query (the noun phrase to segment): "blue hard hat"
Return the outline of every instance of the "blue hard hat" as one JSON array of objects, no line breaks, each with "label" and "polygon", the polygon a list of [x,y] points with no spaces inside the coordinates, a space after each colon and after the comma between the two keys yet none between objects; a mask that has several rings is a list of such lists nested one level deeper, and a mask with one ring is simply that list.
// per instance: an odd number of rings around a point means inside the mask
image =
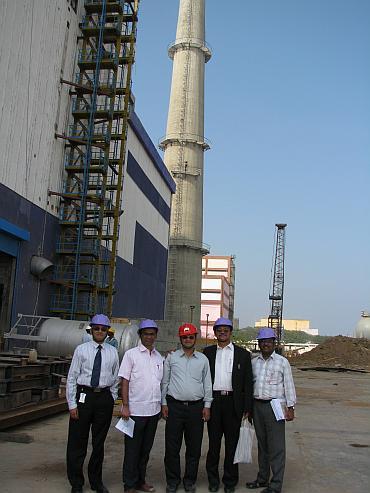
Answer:
[{"label": "blue hard hat", "polygon": [[101,325],[105,326],[110,327],[111,325],[109,318],[106,315],[102,314],[95,314],[91,320],[90,324],[93,325]]},{"label": "blue hard hat", "polygon": [[156,329],[158,332],[158,327],[155,321],[150,319],[144,319],[146,320],[142,320],[139,325],[139,331],[144,329],[151,328]]},{"label": "blue hard hat", "polygon": [[257,340],[265,339],[269,339],[271,338],[276,339],[276,334],[274,330],[274,329],[267,327],[262,327],[259,331],[257,336]]},{"label": "blue hard hat", "polygon": [[215,328],[219,326],[228,326],[232,329],[231,330],[233,329],[233,325],[231,321],[229,319],[222,317],[221,317],[217,319],[213,326],[213,328]]}]

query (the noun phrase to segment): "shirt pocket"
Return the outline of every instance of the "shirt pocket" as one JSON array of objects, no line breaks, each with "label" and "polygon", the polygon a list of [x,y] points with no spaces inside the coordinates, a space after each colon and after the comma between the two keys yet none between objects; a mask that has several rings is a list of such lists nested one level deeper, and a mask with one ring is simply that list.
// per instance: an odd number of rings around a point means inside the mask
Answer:
[{"label": "shirt pocket", "polygon": [[153,372],[158,381],[161,382],[161,381],[163,377],[163,363],[157,363],[159,364],[155,364]]},{"label": "shirt pocket", "polygon": [[198,367],[191,366],[189,370],[189,373],[192,378],[193,379],[197,382],[199,383],[202,382],[202,369]]},{"label": "shirt pocket", "polygon": [[266,376],[267,383],[271,385],[277,385],[282,382],[282,377],[280,372],[276,370],[268,370]]}]

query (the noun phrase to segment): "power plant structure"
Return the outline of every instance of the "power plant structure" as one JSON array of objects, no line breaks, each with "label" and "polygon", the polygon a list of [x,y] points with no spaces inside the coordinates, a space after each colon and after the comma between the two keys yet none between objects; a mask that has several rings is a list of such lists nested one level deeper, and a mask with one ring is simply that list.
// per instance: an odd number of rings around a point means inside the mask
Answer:
[{"label": "power plant structure", "polygon": [[176,182],[176,192],[172,201],[166,298],[166,320],[176,320],[191,321],[198,325],[200,321],[202,258],[210,250],[202,243],[203,235],[203,188],[204,152],[209,149],[209,144],[204,137],[204,84],[205,64],[211,57],[211,52],[205,42],[205,0],[180,0],[176,39],[169,47],[169,55],[173,62],[173,68],[171,90],[166,134],[159,146],[164,150],[164,161]]},{"label": "power plant structure", "polygon": [[[104,311],[116,319],[135,320],[142,318],[164,320],[171,198],[177,186],[135,111],[130,72],[135,55],[136,29],[139,0],[1,0],[0,41],[2,48],[0,64],[0,340],[20,319],[19,314],[35,316],[28,328],[33,331],[38,318],[51,316],[86,321],[97,311]],[[19,343],[27,330],[18,324],[16,334]],[[14,39],[14,25],[23,33]]]}]

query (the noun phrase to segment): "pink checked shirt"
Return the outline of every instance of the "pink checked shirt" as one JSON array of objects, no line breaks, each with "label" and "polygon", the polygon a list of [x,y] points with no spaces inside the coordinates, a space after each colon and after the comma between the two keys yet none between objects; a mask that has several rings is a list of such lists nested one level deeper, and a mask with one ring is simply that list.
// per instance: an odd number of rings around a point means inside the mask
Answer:
[{"label": "pink checked shirt", "polygon": [[118,374],[121,377],[129,381],[129,406],[131,415],[136,416],[152,416],[159,413],[161,408],[161,382],[163,374],[163,358],[155,348],[150,352],[140,341],[138,346],[127,351],[124,355]]}]

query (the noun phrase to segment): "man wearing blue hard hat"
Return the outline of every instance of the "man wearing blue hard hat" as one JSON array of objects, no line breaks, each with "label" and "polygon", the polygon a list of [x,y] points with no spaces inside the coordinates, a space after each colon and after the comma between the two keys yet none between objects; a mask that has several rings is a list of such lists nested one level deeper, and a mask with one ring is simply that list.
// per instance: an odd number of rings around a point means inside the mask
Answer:
[{"label": "man wearing blue hard hat", "polygon": [[70,415],[67,451],[67,472],[69,481],[72,487],[70,493],[82,493],[84,484],[83,465],[86,455],[90,429],[92,433],[92,451],[88,466],[88,475],[91,489],[99,493],[109,493],[102,480],[102,466],[104,458],[104,444],[111,422],[114,402],[117,397],[119,360],[117,350],[113,347],[104,343],[110,323],[109,318],[103,314],[97,314],[90,321],[92,339],[76,347],[67,378],[66,393]]},{"label": "man wearing blue hard hat", "polygon": [[222,480],[225,493],[233,493],[238,482],[238,464],[234,464],[235,451],[237,446],[242,418],[251,418],[253,390],[251,359],[249,352],[231,342],[233,326],[229,319],[221,317],[216,320],[213,329],[218,344],[204,348],[204,354],[209,360],[213,389],[213,399],[211,411],[211,417],[208,423],[209,448],[206,463],[209,486],[209,491],[214,492],[218,491],[220,483],[219,469],[220,452],[222,437],[224,436],[225,445],[224,468]]},{"label": "man wearing blue hard hat", "polygon": [[[254,381],[254,403],[253,418],[258,444],[258,456],[259,470],[255,481],[246,483],[246,487],[250,489],[265,487],[261,493],[281,493],[285,466],[285,421],[292,421],[294,417],[294,408],[296,401],[296,394],[290,365],[287,359],[275,352],[276,335],[274,330],[268,327],[264,327],[259,330],[257,337],[260,350],[260,354],[252,360],[252,365]],[[285,419],[277,419],[272,406],[277,402],[285,412]]]},{"label": "man wearing blue hard hat", "polygon": [[133,493],[137,491],[151,492],[155,491],[154,486],[146,482],[146,471],[149,457],[153,444],[161,409],[161,382],[163,374],[163,358],[154,346],[158,331],[158,327],[155,321],[148,319],[140,321],[138,333],[140,340],[138,346],[125,352],[119,371],[121,382],[122,407],[121,412],[122,418],[127,420],[130,416],[135,422],[133,437],[125,436],[125,449],[123,467],[123,474],[124,490],[128,493]]}]

